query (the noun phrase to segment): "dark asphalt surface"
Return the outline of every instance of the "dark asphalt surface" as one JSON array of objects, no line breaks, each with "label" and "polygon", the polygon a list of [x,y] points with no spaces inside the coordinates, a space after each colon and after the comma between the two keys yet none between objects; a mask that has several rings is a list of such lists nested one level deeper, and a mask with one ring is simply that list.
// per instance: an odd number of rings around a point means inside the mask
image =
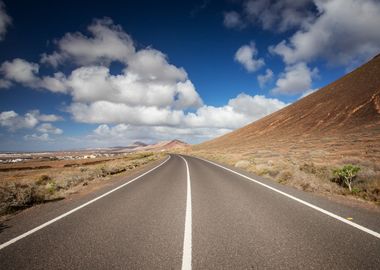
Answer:
[{"label": "dark asphalt surface", "polygon": [[[380,269],[380,239],[339,221],[232,173],[193,157],[185,157],[188,163],[191,177],[192,207],[192,269]],[[186,207],[186,165],[180,156],[172,155],[170,160],[163,165],[130,184],[54,223],[0,250],[0,269],[181,269]],[[27,211],[5,223],[0,234],[1,244],[85,202],[85,198],[81,200],[65,203],[60,202]],[[255,178],[343,217],[347,215],[355,217],[354,221],[375,231],[380,232],[380,217],[379,213],[343,206],[315,196],[288,188],[255,176]]]}]

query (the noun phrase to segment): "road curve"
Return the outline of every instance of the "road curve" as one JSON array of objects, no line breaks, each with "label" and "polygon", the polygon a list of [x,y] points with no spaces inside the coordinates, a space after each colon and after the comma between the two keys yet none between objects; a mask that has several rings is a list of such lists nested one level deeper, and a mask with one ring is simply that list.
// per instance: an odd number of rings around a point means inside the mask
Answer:
[{"label": "road curve", "polygon": [[[380,240],[375,233],[380,231],[380,219],[379,214],[342,206],[306,193],[301,192],[246,173],[242,173],[269,186],[343,217],[352,216],[373,234],[364,231],[323,213],[230,171],[194,157],[171,155],[170,159],[137,179],[124,179],[123,186],[38,230],[0,249],[0,269],[378,269],[380,262]],[[49,215],[38,209],[16,217],[3,225],[0,235],[0,244],[4,244],[31,229],[50,220],[86,203],[70,202],[58,207]]]}]

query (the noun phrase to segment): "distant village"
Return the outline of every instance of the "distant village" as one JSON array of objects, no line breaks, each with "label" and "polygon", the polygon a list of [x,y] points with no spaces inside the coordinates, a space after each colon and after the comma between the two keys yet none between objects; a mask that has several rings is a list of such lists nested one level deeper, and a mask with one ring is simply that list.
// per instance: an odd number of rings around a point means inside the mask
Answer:
[{"label": "distant village", "polygon": [[76,160],[91,159],[108,157],[123,156],[128,155],[128,153],[95,153],[87,154],[79,153],[67,155],[61,155],[63,154],[58,155],[55,153],[13,153],[11,154],[0,154],[0,163],[15,163],[32,160],[48,161],[61,160]]},{"label": "distant village", "polygon": [[189,145],[185,142],[176,139],[169,141],[161,141],[154,144],[149,145],[142,142],[137,141],[130,145],[126,146],[120,146],[116,147],[104,148],[87,149],[83,151],[79,150],[56,152],[20,152],[0,153],[0,164],[4,164],[17,163],[21,162],[34,160],[43,161],[66,160],[80,160],[87,159],[106,158],[122,156],[126,156],[132,152],[141,151],[164,151],[169,149],[186,147]]}]

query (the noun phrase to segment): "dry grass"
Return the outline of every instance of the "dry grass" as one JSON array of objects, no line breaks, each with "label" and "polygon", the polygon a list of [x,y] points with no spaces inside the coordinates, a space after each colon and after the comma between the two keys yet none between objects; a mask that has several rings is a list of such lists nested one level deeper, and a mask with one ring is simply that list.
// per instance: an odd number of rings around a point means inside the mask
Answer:
[{"label": "dry grass", "polygon": [[157,153],[133,153],[121,158],[110,159],[104,160],[90,164],[85,164],[81,160],[74,166],[67,167],[61,166],[51,166],[48,168],[17,171],[0,171],[0,215],[7,214],[31,206],[35,204],[49,201],[62,199],[80,186],[87,186],[91,181],[98,180],[108,180],[114,175],[127,172],[163,157],[163,154]]},{"label": "dry grass", "polygon": [[[379,165],[368,160],[354,159],[345,158],[335,162],[321,161],[316,164],[310,156],[306,159],[302,158],[302,154],[298,152],[291,154],[272,153],[271,151],[261,150],[252,152],[244,151],[237,151],[232,154],[213,151],[187,150],[185,154],[198,156],[240,168],[274,180],[282,184],[288,185],[304,191],[333,196],[344,196],[353,199],[365,200],[380,205],[380,170]],[[341,186],[334,182],[332,171],[336,168],[348,163],[360,166],[361,169],[354,183],[354,192],[350,193],[347,188]]]}]

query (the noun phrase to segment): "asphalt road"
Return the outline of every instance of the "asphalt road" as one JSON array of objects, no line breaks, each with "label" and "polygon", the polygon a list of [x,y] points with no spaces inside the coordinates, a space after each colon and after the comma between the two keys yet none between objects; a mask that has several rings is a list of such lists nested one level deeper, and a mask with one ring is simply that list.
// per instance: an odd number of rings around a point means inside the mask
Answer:
[{"label": "asphalt road", "polygon": [[[150,168],[139,178],[130,177],[113,186],[80,200],[49,205],[27,211],[2,225],[0,236],[0,269],[196,269],[380,269],[380,217],[378,213],[340,205],[324,199],[286,187],[247,173],[237,174],[211,163],[192,157],[172,155],[169,160]],[[353,222],[347,221],[346,217],[354,217]],[[38,229],[31,230],[42,224]]]}]

